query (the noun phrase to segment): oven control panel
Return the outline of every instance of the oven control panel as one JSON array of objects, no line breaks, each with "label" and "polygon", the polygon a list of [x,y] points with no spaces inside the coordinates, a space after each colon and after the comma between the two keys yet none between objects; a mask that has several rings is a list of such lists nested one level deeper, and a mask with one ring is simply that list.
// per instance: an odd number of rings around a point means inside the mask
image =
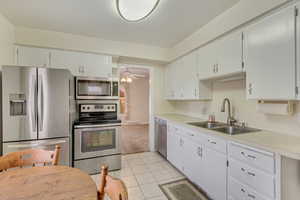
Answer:
[{"label": "oven control panel", "polygon": [[81,104],[80,107],[80,111],[81,113],[98,112],[116,112],[117,107],[116,104]]}]

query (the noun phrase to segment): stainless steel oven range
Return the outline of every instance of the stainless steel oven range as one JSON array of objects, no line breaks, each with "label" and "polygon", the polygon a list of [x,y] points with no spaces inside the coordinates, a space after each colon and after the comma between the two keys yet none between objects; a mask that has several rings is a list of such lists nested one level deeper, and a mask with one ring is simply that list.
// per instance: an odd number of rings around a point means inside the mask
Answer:
[{"label": "stainless steel oven range", "polygon": [[121,122],[118,118],[117,112],[118,108],[118,103],[95,103],[91,104],[79,104],[79,120],[74,123],[74,159],[73,163],[74,167],[81,169],[90,174],[95,174],[100,172],[100,165],[107,165],[110,170],[117,170],[121,168],[121,153],[120,132]]}]

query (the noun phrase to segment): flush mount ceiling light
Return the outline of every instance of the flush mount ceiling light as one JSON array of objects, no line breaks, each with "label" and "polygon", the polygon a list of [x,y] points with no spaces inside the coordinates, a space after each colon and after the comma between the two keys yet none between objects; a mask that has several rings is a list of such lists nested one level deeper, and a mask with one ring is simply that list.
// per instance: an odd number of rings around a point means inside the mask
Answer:
[{"label": "flush mount ceiling light", "polygon": [[116,4],[118,12],[121,17],[127,21],[134,22],[136,22],[144,19],[150,15],[155,9],[158,5],[160,0],[116,0]]}]

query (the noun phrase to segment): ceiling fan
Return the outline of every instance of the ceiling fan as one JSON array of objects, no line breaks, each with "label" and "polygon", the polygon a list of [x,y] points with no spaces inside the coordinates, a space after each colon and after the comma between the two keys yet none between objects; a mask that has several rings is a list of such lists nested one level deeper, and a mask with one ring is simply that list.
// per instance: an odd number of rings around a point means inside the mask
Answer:
[{"label": "ceiling fan", "polygon": [[128,68],[125,68],[127,69],[123,72],[122,73],[121,79],[121,83],[131,83],[132,81],[132,79],[139,79],[144,78],[147,76],[145,75],[139,74],[131,72],[130,72]]}]

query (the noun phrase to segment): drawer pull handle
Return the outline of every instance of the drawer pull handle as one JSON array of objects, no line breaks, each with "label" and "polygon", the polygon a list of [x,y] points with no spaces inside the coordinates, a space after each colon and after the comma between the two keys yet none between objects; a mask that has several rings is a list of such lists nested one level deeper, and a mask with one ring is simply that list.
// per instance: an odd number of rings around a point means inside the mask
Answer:
[{"label": "drawer pull handle", "polygon": [[209,143],[214,144],[218,144],[216,142],[212,141]]},{"label": "drawer pull handle", "polygon": [[248,194],[248,198],[249,197],[253,199],[257,199],[255,198],[257,197],[251,194]]},{"label": "drawer pull handle", "polygon": [[248,171],[248,175],[250,175],[254,177],[255,177],[255,173],[249,172]]},{"label": "drawer pull handle", "polygon": [[241,171],[245,172],[245,169],[243,168],[241,168]]},{"label": "drawer pull handle", "polygon": [[242,188],[241,187],[241,192],[245,193],[246,191]]},{"label": "drawer pull handle", "polygon": [[248,155],[249,158],[256,159],[256,157],[252,155]]}]

